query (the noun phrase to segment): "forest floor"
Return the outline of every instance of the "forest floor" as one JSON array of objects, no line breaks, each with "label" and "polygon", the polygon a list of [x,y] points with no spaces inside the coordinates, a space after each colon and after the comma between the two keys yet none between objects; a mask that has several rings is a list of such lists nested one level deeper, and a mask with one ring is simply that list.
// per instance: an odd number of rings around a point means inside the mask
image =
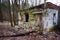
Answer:
[{"label": "forest floor", "polygon": [[[2,25],[0,25],[0,40],[60,40],[60,30],[56,30],[52,32],[48,32],[48,33],[41,35],[35,32],[34,32],[27,35],[23,35],[21,36],[21,35],[13,36],[17,34],[17,31],[14,30],[11,30],[15,28],[12,28],[11,29],[9,27],[12,27],[8,25],[6,26],[6,24],[3,26],[3,24]],[[6,35],[14,35],[9,37],[9,36],[6,36]],[[5,28],[5,27],[7,27]],[[8,26],[9,26],[9,27]],[[5,36],[5,37],[4,37]]]}]

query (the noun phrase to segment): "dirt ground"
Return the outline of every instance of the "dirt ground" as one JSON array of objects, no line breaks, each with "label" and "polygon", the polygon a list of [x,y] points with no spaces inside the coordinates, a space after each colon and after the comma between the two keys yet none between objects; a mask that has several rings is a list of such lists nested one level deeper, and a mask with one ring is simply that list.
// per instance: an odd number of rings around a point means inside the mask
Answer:
[{"label": "dirt ground", "polygon": [[[60,32],[56,33],[57,32],[50,32],[42,35],[35,33],[31,33],[27,35],[19,36],[7,37],[0,37],[0,40],[60,40]],[[7,31],[8,30],[4,30],[3,34],[1,29],[0,31],[0,35],[7,35],[5,34],[12,35],[17,35],[15,33]]]},{"label": "dirt ground", "polygon": [[50,34],[46,34],[42,36],[40,35],[28,35],[15,37],[0,37],[0,40],[60,40],[60,35],[53,33],[48,33]]},{"label": "dirt ground", "polygon": [[[18,35],[19,36],[7,37],[1,37],[1,36],[12,35],[17,35],[17,31],[13,30],[9,28],[5,29],[7,28],[4,28],[5,26],[3,27],[1,24],[0,28],[0,40],[60,40],[60,31],[59,30],[51,32],[41,35],[37,33],[31,33],[27,35],[20,36]],[[8,27],[8,24],[7,26]]]}]

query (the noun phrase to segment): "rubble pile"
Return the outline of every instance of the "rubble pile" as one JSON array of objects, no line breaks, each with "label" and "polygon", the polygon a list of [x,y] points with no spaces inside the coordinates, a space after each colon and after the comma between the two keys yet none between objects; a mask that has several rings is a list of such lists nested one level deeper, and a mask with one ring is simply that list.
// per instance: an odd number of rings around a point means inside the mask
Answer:
[{"label": "rubble pile", "polygon": [[14,36],[12,37],[1,37],[1,36],[5,36],[16,35],[22,33],[29,32],[33,30],[38,30],[40,28],[38,26],[32,25],[29,26],[28,24],[26,25],[25,23],[24,25],[20,25],[20,26],[16,28],[14,27],[10,27],[9,24],[6,28],[6,25],[0,26],[0,36],[0,40],[60,40],[60,34],[56,34],[59,33],[60,33],[60,31],[54,32],[56,31],[52,32],[49,32],[45,34],[41,35],[36,32],[34,33],[30,33],[29,35],[19,36],[19,35],[15,37]]},{"label": "rubble pile", "polygon": [[[12,37],[1,37],[0,40],[60,40],[60,35],[59,35],[54,32],[51,32],[43,35],[41,35],[34,33],[33,33],[29,35],[22,36]],[[36,35],[35,36],[35,34],[36,34]]]},{"label": "rubble pile", "polygon": [[29,32],[39,30],[39,27],[31,24],[29,23],[24,23],[23,25],[23,23],[17,26],[13,27],[12,27],[9,25],[0,25],[1,26],[0,29],[0,36],[7,36],[20,34]]}]

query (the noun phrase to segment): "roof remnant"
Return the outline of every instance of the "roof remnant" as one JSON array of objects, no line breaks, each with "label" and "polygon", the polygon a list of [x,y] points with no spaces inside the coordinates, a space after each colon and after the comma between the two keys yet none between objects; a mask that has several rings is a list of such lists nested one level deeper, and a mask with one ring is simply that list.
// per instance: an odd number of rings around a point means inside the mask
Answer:
[{"label": "roof remnant", "polygon": [[[50,2],[47,2],[46,4],[46,8],[56,9],[60,10],[60,6],[58,6]],[[29,8],[30,10],[36,8],[40,8],[44,9],[44,4],[44,3],[37,6],[31,7]],[[25,8],[24,10],[26,10]]]},{"label": "roof remnant", "polygon": [[[46,4],[46,8],[56,9],[60,9],[60,6],[58,6],[50,2],[47,2]],[[42,5],[35,6],[28,9],[40,8],[44,8],[44,4],[40,4]]]}]

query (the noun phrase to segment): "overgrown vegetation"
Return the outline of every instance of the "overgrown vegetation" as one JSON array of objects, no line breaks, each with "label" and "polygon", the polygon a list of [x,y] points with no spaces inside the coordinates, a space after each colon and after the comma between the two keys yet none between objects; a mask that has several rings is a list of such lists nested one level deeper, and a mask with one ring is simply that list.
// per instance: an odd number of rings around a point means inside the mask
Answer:
[{"label": "overgrown vegetation", "polygon": [[50,31],[49,32],[55,31],[56,30],[60,30],[60,26],[58,25],[55,26],[49,29]]}]

